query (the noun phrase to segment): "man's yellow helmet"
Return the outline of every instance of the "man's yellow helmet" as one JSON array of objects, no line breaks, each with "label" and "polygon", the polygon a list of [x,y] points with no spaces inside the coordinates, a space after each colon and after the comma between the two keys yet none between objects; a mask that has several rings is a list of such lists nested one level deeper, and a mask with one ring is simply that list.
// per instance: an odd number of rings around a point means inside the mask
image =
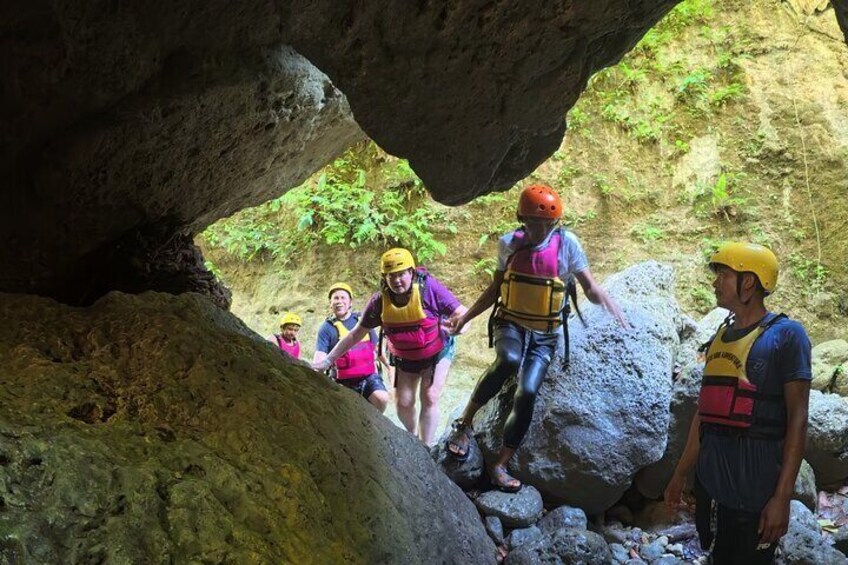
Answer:
[{"label": "man's yellow helmet", "polygon": [[402,271],[411,268],[415,268],[415,263],[412,255],[408,250],[401,248],[394,248],[385,252],[381,258],[381,272],[383,275]]},{"label": "man's yellow helmet", "polygon": [[336,290],[342,290],[346,291],[351,299],[353,298],[353,293],[352,289],[347,283],[337,282],[330,286],[328,293],[328,297],[329,299]]},{"label": "man's yellow helmet", "polygon": [[710,265],[719,264],[726,266],[737,272],[753,272],[758,278],[760,283],[765,290],[767,295],[772,293],[775,289],[779,271],[777,258],[772,251],[762,245],[739,242],[728,242],[721,245],[715,253],[710,257]]},{"label": "man's yellow helmet", "polygon": [[284,314],[280,323],[280,326],[283,327],[287,325],[293,325],[302,326],[302,320],[300,316],[292,312],[288,312]]}]

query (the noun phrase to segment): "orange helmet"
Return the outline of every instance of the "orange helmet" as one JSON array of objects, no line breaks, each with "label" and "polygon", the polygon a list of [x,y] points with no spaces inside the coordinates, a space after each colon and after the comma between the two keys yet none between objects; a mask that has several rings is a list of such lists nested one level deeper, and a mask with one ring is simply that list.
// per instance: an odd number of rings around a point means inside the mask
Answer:
[{"label": "orange helmet", "polygon": [[520,195],[518,207],[518,216],[542,218],[556,220],[561,218],[563,213],[563,207],[562,202],[558,194],[548,186],[539,184],[534,184],[523,189]]}]

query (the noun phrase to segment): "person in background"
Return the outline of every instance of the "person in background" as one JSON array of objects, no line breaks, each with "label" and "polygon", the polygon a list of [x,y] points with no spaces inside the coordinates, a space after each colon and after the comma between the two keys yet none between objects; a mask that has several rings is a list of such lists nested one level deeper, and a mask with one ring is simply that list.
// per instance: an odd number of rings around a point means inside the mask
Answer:
[{"label": "person in background", "polygon": [[[376,331],[372,330],[367,333],[343,355],[338,358],[330,369],[331,375],[336,382],[360,394],[383,413],[389,400],[389,394],[377,369],[376,363],[378,340]],[[328,354],[348,333],[354,329],[361,319],[361,314],[353,311],[352,305],[353,297],[353,290],[347,283],[339,282],[332,285],[328,292],[331,314],[319,327],[313,364],[321,364],[326,358]]]},{"label": "person in background", "polygon": [[286,312],[282,318],[280,324],[280,333],[272,335],[269,340],[276,344],[283,351],[287,353],[296,359],[300,359],[300,342],[296,339],[302,325],[302,321],[300,316],[291,312]]}]

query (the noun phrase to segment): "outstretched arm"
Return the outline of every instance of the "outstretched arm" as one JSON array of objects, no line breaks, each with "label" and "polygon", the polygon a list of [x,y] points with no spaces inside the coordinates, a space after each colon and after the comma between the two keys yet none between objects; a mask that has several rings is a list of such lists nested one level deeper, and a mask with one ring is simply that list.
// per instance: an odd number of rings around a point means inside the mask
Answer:
[{"label": "outstretched arm", "polygon": [[461,306],[455,310],[446,323],[450,333],[455,335],[463,332],[463,327],[480,314],[484,312],[494,304],[504,277],[504,271],[496,270],[490,283],[473,304],[469,310]]},{"label": "outstretched arm", "polygon": [[363,327],[361,323],[357,323],[357,325],[342,339],[335,346],[322,360],[312,362],[312,369],[321,372],[328,370],[334,364],[336,360],[343,355],[352,347],[361,340],[369,332],[368,328]]},{"label": "outstretched arm", "polygon": [[625,327],[629,327],[629,323],[620,308],[617,302],[607,294],[605,290],[595,281],[589,269],[588,268],[574,274],[590,302],[600,305],[613,316],[620,326]]}]

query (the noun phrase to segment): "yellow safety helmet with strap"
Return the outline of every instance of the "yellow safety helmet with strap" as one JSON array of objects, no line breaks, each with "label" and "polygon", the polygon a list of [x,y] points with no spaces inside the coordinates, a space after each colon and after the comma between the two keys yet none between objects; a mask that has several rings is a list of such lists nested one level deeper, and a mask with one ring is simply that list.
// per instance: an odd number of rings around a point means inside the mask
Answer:
[{"label": "yellow safety helmet with strap", "polygon": [[385,252],[381,258],[381,272],[383,275],[397,272],[416,267],[412,254],[407,249],[399,248],[394,248]]},{"label": "yellow safety helmet with strap", "polygon": [[765,291],[766,296],[775,290],[779,271],[777,258],[772,251],[762,245],[740,242],[728,242],[721,245],[711,257],[709,262],[711,266],[718,264],[723,265],[737,272],[750,272],[755,274]]},{"label": "yellow safety helmet with strap", "polygon": [[288,312],[284,314],[280,323],[280,326],[283,327],[287,325],[293,325],[302,326],[302,320],[300,316],[292,312]]},{"label": "yellow safety helmet with strap", "polygon": [[332,297],[333,293],[338,290],[342,290],[346,291],[351,299],[353,298],[353,293],[352,289],[347,283],[337,282],[332,285],[329,289],[328,294],[328,298]]}]

